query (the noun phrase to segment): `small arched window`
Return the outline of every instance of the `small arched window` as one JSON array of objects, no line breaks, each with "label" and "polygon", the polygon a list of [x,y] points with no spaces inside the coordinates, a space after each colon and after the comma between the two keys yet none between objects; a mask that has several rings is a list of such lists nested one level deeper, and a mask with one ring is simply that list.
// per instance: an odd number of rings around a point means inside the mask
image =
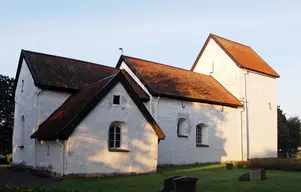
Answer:
[{"label": "small arched window", "polygon": [[199,148],[201,146],[208,147],[208,134],[207,125],[206,125],[202,123],[201,123],[196,126],[196,144]]},{"label": "small arched window", "polygon": [[179,118],[177,126],[177,133],[178,137],[188,137],[189,133],[188,132],[188,120],[184,118]]},{"label": "small arched window", "polygon": [[109,148],[120,148],[121,138],[121,131],[120,127],[119,127],[115,125],[111,125],[111,127],[109,129]]}]

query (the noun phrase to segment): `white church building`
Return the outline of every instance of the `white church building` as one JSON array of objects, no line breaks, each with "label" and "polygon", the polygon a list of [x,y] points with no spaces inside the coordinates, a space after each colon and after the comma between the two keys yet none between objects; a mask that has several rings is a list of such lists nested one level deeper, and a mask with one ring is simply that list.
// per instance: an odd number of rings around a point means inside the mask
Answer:
[{"label": "white church building", "polygon": [[259,157],[277,157],[277,98],[276,79],[280,77],[251,47],[214,35],[210,34],[190,70],[122,55],[115,68],[83,61],[23,50],[21,52],[15,80],[15,112],[13,142],[13,163],[35,168],[46,167],[52,172],[59,175],[80,174],[119,174],[155,172],[158,165],[176,165],[244,160]]}]

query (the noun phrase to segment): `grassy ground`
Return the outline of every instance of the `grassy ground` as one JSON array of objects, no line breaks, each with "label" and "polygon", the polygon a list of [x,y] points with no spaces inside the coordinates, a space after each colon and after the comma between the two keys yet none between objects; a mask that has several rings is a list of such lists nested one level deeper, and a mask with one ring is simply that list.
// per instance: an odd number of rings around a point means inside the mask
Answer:
[{"label": "grassy ground", "polygon": [[165,177],[173,175],[185,175],[200,178],[197,182],[197,191],[208,192],[243,192],[264,192],[268,191],[287,192],[300,191],[300,186],[301,172],[267,171],[267,180],[263,181],[243,182],[238,181],[238,177],[248,171],[243,169],[225,170],[225,165],[209,165],[211,166],[186,167],[178,168],[180,167],[158,169],[159,173],[158,174],[138,176],[110,177],[97,179],[90,179],[68,180],[57,183],[56,187],[60,189],[76,189],[80,191],[89,191],[94,192],[98,191],[105,192],[134,192],[138,191],[149,192],[155,192],[160,189]]}]

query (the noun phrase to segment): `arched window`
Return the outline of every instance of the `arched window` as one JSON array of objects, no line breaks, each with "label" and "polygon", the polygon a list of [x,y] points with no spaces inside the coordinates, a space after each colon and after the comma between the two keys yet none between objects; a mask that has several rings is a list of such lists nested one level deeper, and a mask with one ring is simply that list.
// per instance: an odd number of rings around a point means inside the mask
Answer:
[{"label": "arched window", "polygon": [[177,133],[178,137],[188,137],[189,133],[188,132],[188,120],[184,118],[179,118],[177,126]]},{"label": "arched window", "polygon": [[20,143],[19,148],[23,149],[24,148],[25,134],[25,118],[23,114],[21,117],[21,130]]},{"label": "arched window", "polygon": [[109,148],[120,148],[121,138],[121,131],[120,127],[119,127],[116,125],[111,125],[111,127],[109,129]]},{"label": "arched window", "polygon": [[196,126],[196,145],[199,146],[206,146],[207,148],[208,140],[208,134],[207,125],[206,125],[202,123],[201,123]]}]

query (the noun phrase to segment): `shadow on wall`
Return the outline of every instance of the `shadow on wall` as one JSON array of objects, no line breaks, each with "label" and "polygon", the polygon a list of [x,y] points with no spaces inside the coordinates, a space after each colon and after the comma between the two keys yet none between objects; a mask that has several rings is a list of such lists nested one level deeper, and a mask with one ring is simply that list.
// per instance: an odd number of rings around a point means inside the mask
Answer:
[{"label": "shadow on wall", "polygon": [[[227,126],[227,118],[229,118],[228,111],[221,112],[220,108],[205,104],[195,103],[187,103],[185,108],[181,107],[181,101],[174,101],[179,103],[179,106],[175,106],[174,112],[169,118],[160,118],[160,124],[166,133],[167,135],[166,140],[161,141],[159,147],[159,165],[174,164],[191,164],[209,162],[219,162],[224,160],[228,155],[225,149],[225,145],[227,141],[226,137],[224,133]],[[189,129],[187,137],[178,136],[179,131],[177,130],[177,126],[181,125],[176,120],[183,119],[189,119]],[[200,136],[203,136],[200,143],[197,137],[197,127],[202,124],[207,125],[201,127],[205,128]],[[182,108],[177,111],[177,107]],[[239,148],[235,151],[239,152]],[[238,140],[238,137],[234,138]]]},{"label": "shadow on wall", "polygon": [[[110,152],[108,146],[108,137],[109,127],[105,127],[100,131],[99,135],[88,135],[90,134],[73,136],[73,140],[69,144],[69,151],[67,152],[68,164],[68,173],[102,173],[106,174],[113,173],[129,173],[133,172],[138,173],[151,172],[156,170],[157,162],[157,140],[152,139],[154,134],[152,129],[146,129],[143,131],[134,133],[134,132],[129,133],[128,146],[125,150],[129,150],[129,152]],[[145,127],[144,123],[141,127]],[[88,126],[86,130],[89,130]]]}]

